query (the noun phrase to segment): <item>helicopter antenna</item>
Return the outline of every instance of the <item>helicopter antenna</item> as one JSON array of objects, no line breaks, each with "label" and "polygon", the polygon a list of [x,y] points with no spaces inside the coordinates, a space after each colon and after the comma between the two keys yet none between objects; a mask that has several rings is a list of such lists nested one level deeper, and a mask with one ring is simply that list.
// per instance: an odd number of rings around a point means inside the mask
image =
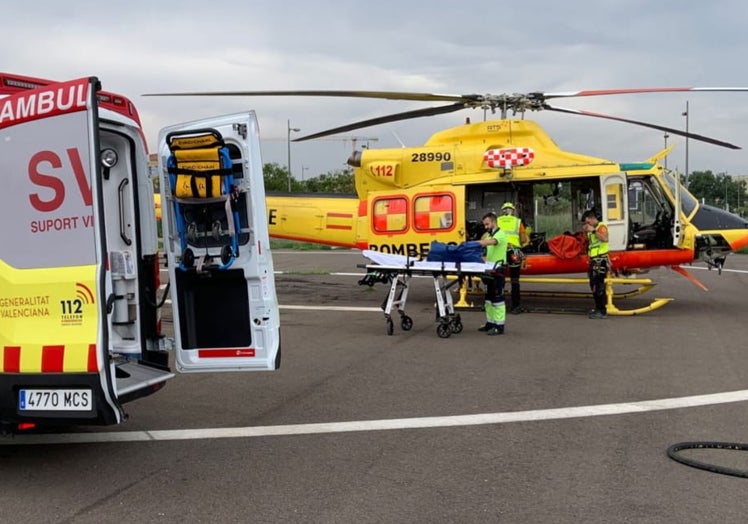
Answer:
[{"label": "helicopter antenna", "polygon": [[405,143],[401,140],[397,133],[393,130],[392,133],[395,138],[402,148],[406,148],[407,147]]}]

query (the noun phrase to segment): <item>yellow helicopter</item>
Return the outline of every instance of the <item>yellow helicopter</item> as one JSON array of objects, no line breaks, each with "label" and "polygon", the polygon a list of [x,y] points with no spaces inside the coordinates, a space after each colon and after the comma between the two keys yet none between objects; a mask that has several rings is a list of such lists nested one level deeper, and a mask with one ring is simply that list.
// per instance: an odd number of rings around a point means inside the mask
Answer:
[{"label": "yellow helicopter", "polygon": [[[449,113],[473,107],[500,114],[500,118],[456,126],[433,134],[422,146],[392,149],[366,149],[354,152],[347,162],[354,170],[356,196],[331,196],[308,194],[268,195],[267,200],[269,230],[272,237],[405,255],[427,252],[432,242],[457,243],[481,237],[481,219],[486,212],[499,210],[504,202],[512,202],[531,234],[525,252],[523,280],[544,283],[578,282],[584,279],[546,277],[552,275],[585,273],[587,266],[586,254],[570,256],[553,248],[564,234],[577,230],[584,211],[596,209],[609,228],[610,259],[614,273],[608,280],[609,314],[631,315],[653,310],[670,301],[661,298],[644,307],[622,311],[613,305],[613,299],[642,293],[653,286],[651,280],[631,277],[655,267],[669,267],[701,286],[681,265],[701,261],[720,271],[728,254],[748,246],[748,220],[717,208],[699,203],[661,163],[673,147],[666,148],[642,162],[624,163],[561,150],[537,123],[522,118],[527,111],[546,110],[608,119],[641,126],[732,149],[741,148],[728,142],[664,126],[598,113],[552,106],[547,101],[556,98],[685,91],[748,91],[744,88],[657,87],[651,88],[592,90],[571,92],[487,95],[444,95],[424,93],[368,91],[256,91],[165,93],[149,96],[324,96],[450,102],[440,106],[418,109],[349,124],[295,139],[303,141],[395,121]],[[616,295],[613,284],[639,284],[637,291]]]}]

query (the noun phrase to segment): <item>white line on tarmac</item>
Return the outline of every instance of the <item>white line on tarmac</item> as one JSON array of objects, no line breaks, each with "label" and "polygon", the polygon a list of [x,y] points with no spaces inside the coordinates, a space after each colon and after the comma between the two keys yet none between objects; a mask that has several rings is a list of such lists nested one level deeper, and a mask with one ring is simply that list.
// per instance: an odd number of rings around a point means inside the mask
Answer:
[{"label": "white line on tarmac", "polygon": [[276,270],[273,274],[280,275],[286,274],[293,275],[307,275],[305,276],[314,275],[341,276],[365,276],[365,273],[336,272],[331,272],[309,273],[305,273],[298,271],[282,271]]},{"label": "white line on tarmac", "polygon": [[0,440],[0,445],[60,444],[116,442],[194,440],[201,439],[238,438],[321,434],[371,431],[457,427],[579,418],[649,412],[737,402],[748,400],[748,389],[730,392],[655,400],[527,411],[450,416],[372,420],[268,426],[138,431],[30,435],[17,435],[11,439]]},{"label": "white line on tarmac", "polygon": [[382,312],[382,309],[378,307],[369,307],[327,306],[323,306],[315,305],[317,306],[294,305],[279,305],[279,309],[304,310],[315,310],[338,311],[355,311],[378,312]]},{"label": "white line on tarmac", "polygon": [[[380,312],[384,311],[378,307],[365,307],[343,306],[326,306],[318,305],[314,306],[296,305],[278,305],[279,309],[298,310],[334,311],[366,312]],[[172,304],[171,299],[166,299],[165,304]]]},{"label": "white line on tarmac", "polygon": [[[748,270],[743,270],[733,269],[723,268],[722,271],[723,272],[744,273],[748,273]],[[680,266],[686,269],[711,270],[709,269],[711,268],[706,267],[696,266]],[[717,270],[713,268],[711,269],[716,272],[717,272]]]}]

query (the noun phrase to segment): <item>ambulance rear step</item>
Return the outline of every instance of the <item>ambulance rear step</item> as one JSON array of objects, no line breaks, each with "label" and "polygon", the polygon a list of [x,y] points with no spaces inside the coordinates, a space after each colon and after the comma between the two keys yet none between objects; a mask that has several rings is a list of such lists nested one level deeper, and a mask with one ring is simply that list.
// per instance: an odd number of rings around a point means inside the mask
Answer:
[{"label": "ambulance rear step", "polygon": [[167,380],[173,378],[175,374],[167,370],[135,362],[124,362],[116,366],[116,385],[119,402],[123,403],[149,395],[161,389]]}]

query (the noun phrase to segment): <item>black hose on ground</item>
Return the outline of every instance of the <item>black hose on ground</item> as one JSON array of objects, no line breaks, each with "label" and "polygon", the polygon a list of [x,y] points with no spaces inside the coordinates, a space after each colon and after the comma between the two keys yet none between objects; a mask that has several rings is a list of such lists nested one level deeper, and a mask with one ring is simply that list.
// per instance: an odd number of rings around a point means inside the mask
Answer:
[{"label": "black hose on ground", "polygon": [[671,445],[667,450],[667,453],[670,458],[683,464],[696,468],[722,474],[745,478],[748,478],[748,471],[725,467],[706,463],[678,455],[679,451],[690,449],[712,449],[727,450],[744,451],[748,450],[748,444],[724,442],[682,442]]}]

